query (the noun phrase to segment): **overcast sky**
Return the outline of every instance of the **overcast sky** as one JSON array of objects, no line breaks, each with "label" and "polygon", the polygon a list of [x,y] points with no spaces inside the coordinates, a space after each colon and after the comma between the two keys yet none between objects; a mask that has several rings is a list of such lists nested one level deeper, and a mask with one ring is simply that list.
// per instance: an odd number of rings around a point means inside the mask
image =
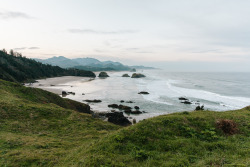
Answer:
[{"label": "overcast sky", "polygon": [[32,58],[47,58],[55,56],[64,56],[69,58],[84,57],[93,57],[102,60],[109,60],[118,61],[130,65],[138,64],[147,65],[152,65],[170,70],[185,71],[191,69],[194,71],[250,71],[250,0],[0,0],[0,47],[8,50],[12,48],[26,56]]}]

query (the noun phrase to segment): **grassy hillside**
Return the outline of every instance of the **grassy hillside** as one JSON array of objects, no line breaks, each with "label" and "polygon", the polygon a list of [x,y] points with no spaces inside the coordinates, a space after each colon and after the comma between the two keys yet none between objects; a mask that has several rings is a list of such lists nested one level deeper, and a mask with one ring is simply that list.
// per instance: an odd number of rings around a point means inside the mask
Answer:
[{"label": "grassy hillside", "polygon": [[27,88],[15,83],[0,80],[0,166],[113,166],[203,166],[250,166],[250,107],[234,111],[220,112],[206,111],[184,112],[160,116],[142,121],[133,126],[127,127],[120,127],[101,120],[92,118],[89,114],[84,114],[90,112],[89,107],[81,103],[71,101],[45,91],[33,88]]},{"label": "grassy hillside", "polygon": [[57,66],[54,66],[43,64],[34,60],[30,59],[20,56],[13,56],[6,53],[2,51],[0,51],[0,79],[2,79],[10,81],[21,82],[34,81],[35,79],[42,78],[50,77],[65,76],[69,76],[67,75],[73,76],[94,77],[96,77],[94,73],[90,71],[79,70],[75,69],[64,69]]},{"label": "grassy hillside", "polygon": [[39,89],[24,87],[18,84],[0,80],[0,166],[52,166],[59,163],[63,159],[67,157],[68,153],[83,145],[87,148],[93,142],[97,140],[111,131],[117,130],[119,127],[97,119],[93,119],[89,113],[89,106],[84,104],[65,99],[63,99],[56,95]]},{"label": "grassy hillside", "polygon": [[[250,166],[250,107],[240,110],[223,112],[201,111],[177,113],[168,115],[160,116],[143,121],[133,126],[119,130],[115,133],[104,138],[87,150],[83,149],[84,146],[80,147],[59,165],[90,166],[139,166],[174,166],[178,167],[191,166],[198,166],[202,167],[207,166]],[[223,119],[233,120],[237,125],[237,127],[230,127],[226,122],[233,123],[225,120],[223,125]],[[224,128],[221,129],[221,122]],[[229,134],[231,129],[232,134]]]}]

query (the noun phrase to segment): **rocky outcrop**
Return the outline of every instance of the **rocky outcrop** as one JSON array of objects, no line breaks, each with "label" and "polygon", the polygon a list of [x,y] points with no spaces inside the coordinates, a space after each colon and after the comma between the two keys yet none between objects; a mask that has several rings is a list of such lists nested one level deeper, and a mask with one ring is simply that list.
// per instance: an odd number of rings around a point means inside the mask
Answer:
[{"label": "rocky outcrop", "polygon": [[108,106],[108,107],[113,108],[118,108],[118,105],[116,104],[111,104],[109,105]]},{"label": "rocky outcrop", "polygon": [[139,110],[141,108],[137,106],[133,107],[137,110]]},{"label": "rocky outcrop", "polygon": [[98,77],[103,78],[109,77],[109,75],[105,72],[100,72],[98,76]]},{"label": "rocky outcrop", "polygon": [[192,102],[188,101],[183,101],[180,103],[188,104],[192,104]]},{"label": "rocky outcrop", "polygon": [[127,74],[123,74],[122,77],[131,77]]},{"label": "rocky outcrop", "polygon": [[145,95],[150,94],[148,92],[144,91],[137,93],[139,94],[143,94]]},{"label": "rocky outcrop", "polygon": [[138,73],[133,73],[131,78],[140,78],[147,77],[145,75]]},{"label": "rocky outcrop", "polygon": [[107,106],[111,108],[116,108],[122,110],[131,110],[132,108],[128,106],[123,105],[111,104]]},{"label": "rocky outcrop", "polygon": [[200,106],[200,105],[196,107],[195,110],[195,111],[204,110],[204,105]]},{"label": "rocky outcrop", "polygon": [[180,96],[179,100],[189,100],[187,98],[181,97]]},{"label": "rocky outcrop", "polygon": [[99,103],[103,101],[99,100],[93,99],[95,100],[83,100],[89,103]]},{"label": "rocky outcrop", "polygon": [[123,114],[122,112],[115,112],[111,113],[107,113],[106,116],[107,118],[108,116],[108,121],[115,124],[123,126],[128,126],[132,124]]}]

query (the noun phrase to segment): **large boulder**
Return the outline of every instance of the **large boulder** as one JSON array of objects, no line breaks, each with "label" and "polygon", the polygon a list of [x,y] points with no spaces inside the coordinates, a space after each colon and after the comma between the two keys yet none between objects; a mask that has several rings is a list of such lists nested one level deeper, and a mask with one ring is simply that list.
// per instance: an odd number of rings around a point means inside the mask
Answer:
[{"label": "large boulder", "polygon": [[98,77],[105,78],[110,76],[105,72],[100,72]]},{"label": "large boulder", "polygon": [[127,74],[123,74],[122,77],[131,77]]},{"label": "large boulder", "polygon": [[123,126],[127,126],[132,124],[123,114],[122,112],[115,112],[111,113],[108,113],[107,112],[106,117],[108,117],[108,121],[115,124]]},{"label": "large boulder", "polygon": [[138,73],[133,73],[131,78],[140,78],[147,77],[145,75]]}]

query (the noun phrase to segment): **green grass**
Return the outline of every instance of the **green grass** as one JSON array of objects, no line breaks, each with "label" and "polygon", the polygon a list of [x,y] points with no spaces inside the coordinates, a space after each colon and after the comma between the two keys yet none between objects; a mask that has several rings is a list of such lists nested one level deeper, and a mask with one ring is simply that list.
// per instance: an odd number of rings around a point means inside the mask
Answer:
[{"label": "green grass", "polygon": [[[171,114],[145,120],[131,127],[121,129],[114,133],[105,137],[95,144],[83,151],[82,147],[76,150],[76,154],[72,154],[58,166],[134,166],[177,166],[175,167],[184,166],[250,166],[250,107],[241,110],[222,112],[203,111],[187,112]],[[237,124],[239,130],[237,134],[233,135],[225,135],[222,130],[218,129],[216,125],[216,121],[221,119],[227,119],[234,120]]]},{"label": "green grass", "polygon": [[[82,112],[89,112],[88,106],[71,100],[63,99],[56,95],[39,89],[27,88],[17,84],[0,80],[0,166],[112,166],[210,166],[250,166],[250,107],[234,111],[220,112],[206,111],[184,112],[160,116],[142,121],[133,126],[123,128],[98,119],[91,118],[91,115]],[[228,119],[236,122],[239,130],[237,134],[231,135],[224,134],[223,131],[217,128],[216,121],[221,119]]]},{"label": "green grass", "polygon": [[88,112],[88,106],[86,105],[69,100],[60,98],[60,97],[51,93],[38,89],[30,88],[26,88],[18,84],[13,83],[0,80],[0,161],[0,166],[53,166],[57,164],[71,152],[83,145],[87,148],[92,143],[96,141],[101,137],[112,131],[119,129],[119,127],[107,122],[104,122],[98,119],[93,119],[90,114],[80,113],[81,112]]}]

